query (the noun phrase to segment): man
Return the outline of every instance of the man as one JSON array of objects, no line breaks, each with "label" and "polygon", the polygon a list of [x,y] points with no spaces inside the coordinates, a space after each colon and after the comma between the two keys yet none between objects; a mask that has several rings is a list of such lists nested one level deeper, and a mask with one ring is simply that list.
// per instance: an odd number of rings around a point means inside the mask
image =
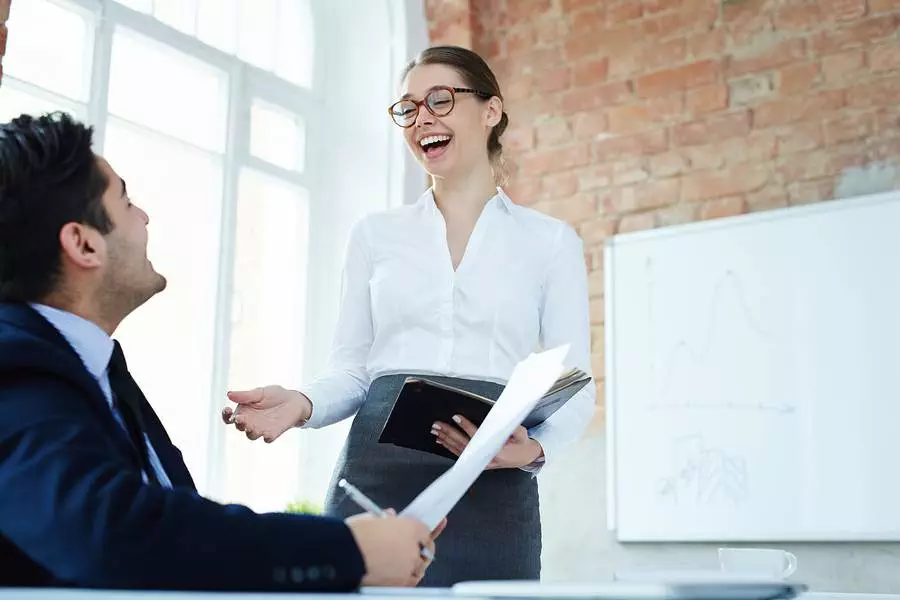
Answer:
[{"label": "man", "polygon": [[35,118],[25,115],[0,127],[0,414],[0,585],[243,590],[351,590],[362,585],[415,585],[427,565],[420,557],[420,547],[433,548],[433,536],[424,524],[407,518],[359,516],[346,520],[287,514],[257,514],[242,506],[217,504],[198,495],[180,454],[128,371],[121,347],[111,337],[123,318],[167,286],[146,256],[148,215],[130,201],[124,183],[106,161],[92,152],[92,129],[58,113]]}]

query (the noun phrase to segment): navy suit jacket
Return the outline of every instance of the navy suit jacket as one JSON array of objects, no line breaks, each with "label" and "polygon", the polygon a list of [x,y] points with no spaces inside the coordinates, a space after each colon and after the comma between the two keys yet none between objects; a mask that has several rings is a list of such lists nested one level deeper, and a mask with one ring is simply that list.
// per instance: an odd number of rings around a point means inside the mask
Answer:
[{"label": "navy suit jacket", "polygon": [[98,383],[88,372],[76,352],[48,321],[26,304],[0,303],[0,570],[0,585],[222,590],[306,590],[345,591],[357,588],[365,571],[364,561],[349,529],[342,521],[328,518],[275,513],[257,514],[243,506],[217,504],[198,495],[182,457],[148,403],[142,407],[147,433],[173,485],[173,490],[143,483],[137,454],[123,428],[117,423]]}]

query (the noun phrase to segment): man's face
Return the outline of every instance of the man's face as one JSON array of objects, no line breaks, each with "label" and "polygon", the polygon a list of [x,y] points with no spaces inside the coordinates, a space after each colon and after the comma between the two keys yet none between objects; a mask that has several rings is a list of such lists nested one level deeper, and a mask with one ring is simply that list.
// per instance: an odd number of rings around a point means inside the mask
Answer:
[{"label": "man's face", "polygon": [[98,165],[109,183],[102,197],[102,203],[113,225],[112,231],[105,236],[106,248],[106,259],[100,284],[100,295],[103,301],[130,312],[166,288],[166,278],[155,271],[147,256],[148,230],[149,216],[129,200],[125,183],[103,158],[97,157]]}]

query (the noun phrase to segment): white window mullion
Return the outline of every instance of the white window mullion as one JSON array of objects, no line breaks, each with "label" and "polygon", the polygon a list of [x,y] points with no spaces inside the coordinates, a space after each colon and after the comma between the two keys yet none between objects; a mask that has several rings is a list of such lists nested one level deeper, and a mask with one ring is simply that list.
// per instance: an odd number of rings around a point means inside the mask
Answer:
[{"label": "white window mullion", "polygon": [[108,96],[113,33],[114,25],[107,17],[107,8],[105,4],[100,9],[98,17],[95,23],[95,30],[93,52],[93,60],[87,120],[95,128],[94,138],[95,150],[96,154],[102,154],[105,142],[106,126],[108,119]]},{"label": "white window mullion", "polygon": [[[249,101],[245,91],[245,67],[236,61],[230,72],[228,123],[228,136],[226,144],[223,197],[223,208],[221,216],[221,249],[217,292],[215,336],[213,340],[213,358],[211,410],[213,419],[218,423],[218,413],[225,402],[229,376],[232,304],[237,222],[237,212],[242,159],[248,154],[249,140]],[[210,432],[207,472],[207,494],[215,498],[223,498],[225,477],[225,426],[214,426]]]}]

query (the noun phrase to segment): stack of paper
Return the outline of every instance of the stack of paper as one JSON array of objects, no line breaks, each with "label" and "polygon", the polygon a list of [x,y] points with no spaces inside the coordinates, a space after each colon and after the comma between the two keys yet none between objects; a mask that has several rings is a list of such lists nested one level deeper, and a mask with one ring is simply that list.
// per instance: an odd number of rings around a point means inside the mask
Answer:
[{"label": "stack of paper", "polygon": [[501,449],[515,430],[532,410],[541,398],[558,380],[564,369],[564,362],[569,349],[568,344],[544,352],[532,354],[516,366],[504,390],[459,458],[450,469],[418,495],[401,514],[419,519],[433,529],[441,522]]}]

